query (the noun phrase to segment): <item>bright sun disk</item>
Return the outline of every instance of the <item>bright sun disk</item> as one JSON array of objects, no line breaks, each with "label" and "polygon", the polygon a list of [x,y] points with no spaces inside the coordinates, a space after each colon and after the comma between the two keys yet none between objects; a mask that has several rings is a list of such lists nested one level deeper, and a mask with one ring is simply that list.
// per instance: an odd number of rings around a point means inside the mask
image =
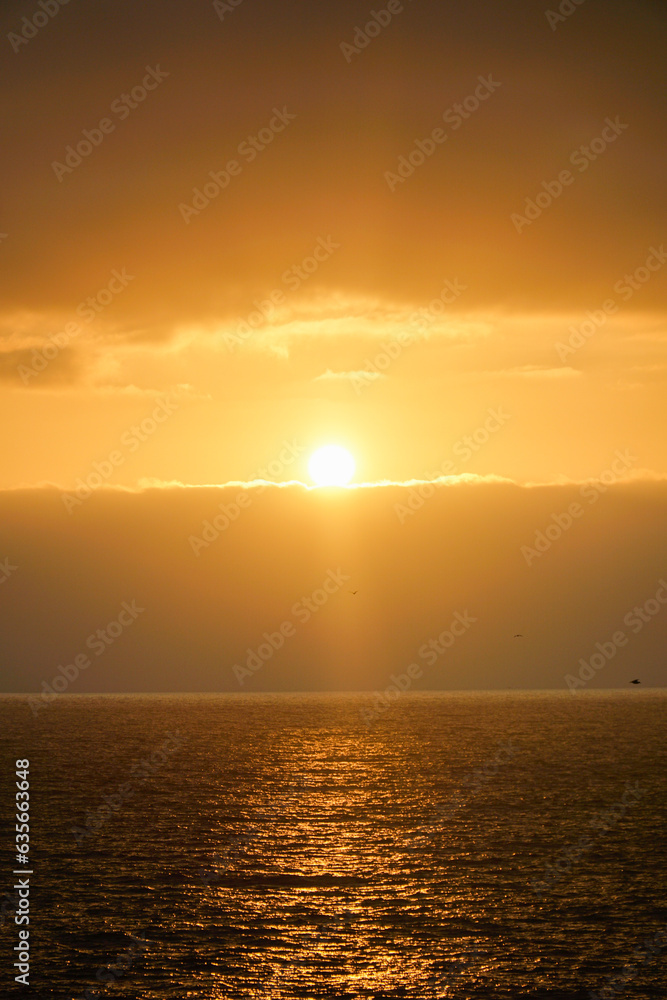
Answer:
[{"label": "bright sun disk", "polygon": [[337,445],[327,445],[314,452],[310,458],[308,467],[311,478],[319,486],[343,486],[350,482],[355,472],[355,462],[353,457],[347,449]]}]

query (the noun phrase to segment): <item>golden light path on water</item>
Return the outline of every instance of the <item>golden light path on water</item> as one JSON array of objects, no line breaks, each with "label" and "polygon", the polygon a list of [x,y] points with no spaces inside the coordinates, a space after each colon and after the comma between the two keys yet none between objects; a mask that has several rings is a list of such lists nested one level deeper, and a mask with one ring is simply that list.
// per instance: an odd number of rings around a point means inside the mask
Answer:
[{"label": "golden light path on water", "polygon": [[[602,985],[641,941],[662,931],[667,893],[667,838],[663,835],[667,770],[653,767],[664,755],[665,692],[599,692],[576,699],[567,692],[410,693],[384,701],[371,695],[317,695],[63,696],[58,709],[23,727],[21,737],[35,772],[34,794],[53,839],[40,861],[41,921],[34,960],[46,980],[80,997],[97,986],[96,972],[114,966],[120,953],[132,955],[131,965],[114,984],[114,996],[146,1000],[237,997],[419,997],[578,1000]],[[638,997],[646,998],[656,969],[650,962],[633,974]],[[11,739],[18,716],[0,700],[0,721]],[[68,904],[61,902],[63,872],[67,872]],[[588,831],[590,846],[578,846]]]}]

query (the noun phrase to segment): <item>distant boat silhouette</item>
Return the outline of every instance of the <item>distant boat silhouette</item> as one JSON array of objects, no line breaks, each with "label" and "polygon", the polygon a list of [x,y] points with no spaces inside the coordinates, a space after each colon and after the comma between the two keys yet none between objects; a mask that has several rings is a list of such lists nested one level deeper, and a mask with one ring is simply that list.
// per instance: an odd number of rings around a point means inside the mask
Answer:
[{"label": "distant boat silhouette", "polygon": [[629,682],[632,683],[630,684],[637,685],[641,683],[641,681],[637,679],[635,679]]}]

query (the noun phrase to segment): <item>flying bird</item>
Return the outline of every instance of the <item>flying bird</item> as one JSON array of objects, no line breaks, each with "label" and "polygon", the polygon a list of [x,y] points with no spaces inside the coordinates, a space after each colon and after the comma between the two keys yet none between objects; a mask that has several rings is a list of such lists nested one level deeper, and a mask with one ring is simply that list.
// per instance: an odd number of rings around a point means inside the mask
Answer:
[{"label": "flying bird", "polygon": [[521,634],[515,634],[514,636],[515,638],[518,637],[525,637]]},{"label": "flying bird", "polygon": [[349,593],[353,595],[355,595],[359,592],[356,590],[354,591],[350,591]]},{"label": "flying bird", "polygon": [[640,680],[636,679],[635,679],[630,682],[630,683],[634,685],[637,685],[641,683]]}]

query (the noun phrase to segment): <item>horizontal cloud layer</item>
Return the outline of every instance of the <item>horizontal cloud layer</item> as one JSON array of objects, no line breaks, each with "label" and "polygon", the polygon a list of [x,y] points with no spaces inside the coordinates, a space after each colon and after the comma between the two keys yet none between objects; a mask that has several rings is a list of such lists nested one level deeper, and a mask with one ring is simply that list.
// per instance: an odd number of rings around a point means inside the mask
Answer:
[{"label": "horizontal cloud layer", "polygon": [[[628,638],[586,685],[591,688],[623,685],[637,675],[648,685],[665,685],[663,646],[667,608],[655,611],[655,596],[666,571],[664,522],[667,509],[667,484],[664,480],[530,487],[470,477],[442,484],[380,485],[371,489],[309,490],[297,484],[184,488],[179,486],[70,494],[51,488],[0,493],[4,686],[7,691],[47,692],[81,653],[91,661],[67,686],[69,693],[101,691],[222,691],[383,689],[413,661],[420,667],[417,689],[561,687],[619,630]],[[144,609],[124,628],[118,624],[124,604]],[[460,635],[459,620],[470,622]]]}]

